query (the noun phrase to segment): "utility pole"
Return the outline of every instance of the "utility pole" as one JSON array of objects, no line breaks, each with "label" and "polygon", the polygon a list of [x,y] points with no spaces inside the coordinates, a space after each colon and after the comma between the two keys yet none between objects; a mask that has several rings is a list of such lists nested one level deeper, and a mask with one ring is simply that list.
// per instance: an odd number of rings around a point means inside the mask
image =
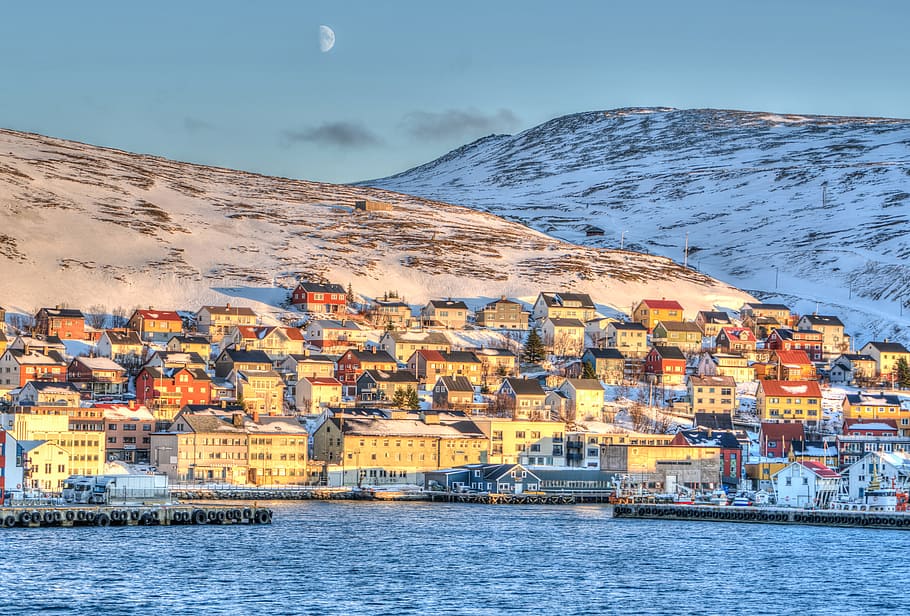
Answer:
[{"label": "utility pole", "polygon": [[686,232],[685,237],[684,259],[684,267],[687,267],[688,249],[688,232]]},{"label": "utility pole", "polygon": [[620,250],[624,250],[624,238],[626,231],[627,230],[623,230],[621,234],[621,243]]}]

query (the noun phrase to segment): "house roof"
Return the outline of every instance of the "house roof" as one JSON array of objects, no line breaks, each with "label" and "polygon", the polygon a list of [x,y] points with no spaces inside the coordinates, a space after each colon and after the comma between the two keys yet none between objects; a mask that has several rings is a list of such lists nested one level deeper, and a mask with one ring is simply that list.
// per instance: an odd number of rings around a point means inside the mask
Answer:
[{"label": "house roof", "polygon": [[49,316],[80,319],[84,318],[84,314],[78,309],[60,308],[53,308],[43,307],[39,312],[44,312]]},{"label": "house roof", "polygon": [[805,350],[775,350],[774,353],[778,358],[779,362],[784,365],[795,366],[802,366],[813,364]]},{"label": "house roof", "polygon": [[898,395],[870,392],[859,392],[857,393],[850,393],[846,394],[845,399],[853,406],[901,406],[901,399]]},{"label": "house roof", "polygon": [[795,462],[795,464],[798,464],[811,471],[818,476],[822,478],[836,479],[841,478],[839,474],[825,465],[815,461],[806,460]]},{"label": "house roof", "polygon": [[463,376],[442,376],[437,379],[437,385],[441,383],[449,392],[473,392],[474,390],[473,386],[468,378]]},{"label": "house roof", "polygon": [[885,341],[880,342],[876,341],[871,341],[865,346],[871,346],[876,349],[881,353],[908,353],[908,351],[904,345],[900,343]]},{"label": "house roof", "polygon": [[650,309],[674,309],[682,311],[683,309],[682,305],[677,300],[667,300],[663,299],[659,300],[645,299],[640,302]]},{"label": "house roof", "polygon": [[694,386],[705,386],[709,387],[713,386],[730,387],[736,387],[735,379],[731,376],[723,375],[709,375],[701,376],[691,375],[687,378],[689,383]]},{"label": "house roof", "polygon": [[548,293],[542,292],[540,295],[544,302],[549,307],[562,307],[576,305],[581,308],[594,309],[594,304],[589,294],[583,293],[559,292],[552,292]]},{"label": "house roof", "polygon": [[207,345],[210,344],[209,340],[203,336],[183,335],[176,335],[171,337],[169,341],[175,339],[181,343],[186,344],[203,344]]},{"label": "house roof", "polygon": [[492,357],[508,357],[515,358],[517,357],[516,353],[508,349],[500,348],[483,347],[481,348],[475,348],[469,350],[479,357],[483,356]]},{"label": "house roof", "polygon": [[151,362],[156,358],[160,359],[163,364],[181,364],[186,365],[190,364],[201,365],[205,365],[206,361],[196,352],[176,351],[157,351],[147,360],[147,364]]},{"label": "house roof", "polygon": [[455,309],[468,310],[467,305],[463,301],[451,300],[431,300],[427,303],[435,308],[440,309]]},{"label": "house roof", "polygon": [[670,331],[689,332],[701,334],[702,332],[701,328],[695,323],[691,321],[664,321],[662,320],[657,323],[666,330]]},{"label": "house roof", "polygon": [[843,328],[844,324],[837,316],[816,315],[804,315],[800,318],[806,320],[813,325],[824,326],[839,326]]},{"label": "house roof", "polygon": [[554,327],[565,328],[573,328],[584,329],[584,323],[580,319],[574,318],[548,318],[548,321],[551,322]]},{"label": "house roof", "polygon": [[875,362],[875,358],[870,355],[864,354],[846,354],[846,353],[837,357],[834,361],[836,363],[842,358],[847,360],[850,362],[862,361],[869,362]]},{"label": "house roof", "polygon": [[608,326],[616,330],[635,331],[639,331],[643,333],[647,333],[647,328],[642,324],[638,322],[611,322]]},{"label": "house roof", "polygon": [[358,380],[367,377],[378,383],[417,383],[418,379],[413,373],[407,370],[395,371],[389,371],[372,369],[368,369],[360,376]]},{"label": "house roof", "polygon": [[602,349],[598,348],[589,348],[585,350],[585,355],[589,354],[596,359],[602,359],[625,360],[622,354],[618,349],[612,348],[606,348]]},{"label": "house roof", "polygon": [[77,362],[82,364],[91,370],[99,370],[125,372],[124,368],[109,358],[101,357],[75,357],[73,363]]},{"label": "house roof", "polygon": [[44,393],[64,393],[68,394],[75,393],[79,393],[78,389],[72,382],[59,382],[37,381],[30,381],[25,385],[31,385],[37,392]]},{"label": "house roof", "polygon": [[564,382],[570,384],[574,389],[579,390],[599,391],[604,392],[604,387],[598,379],[567,378]]},{"label": "house roof", "polygon": [[468,351],[444,351],[439,352],[447,363],[481,363],[479,358],[474,352]]},{"label": "house roof", "polygon": [[672,346],[653,345],[652,350],[655,352],[664,360],[681,360],[685,361],[686,357],[678,347]]},{"label": "house roof", "polygon": [[726,312],[718,311],[699,311],[698,316],[699,314],[705,323],[717,324],[724,323],[731,323],[731,320],[729,316]]},{"label": "house roof", "polygon": [[261,350],[245,350],[230,348],[224,350],[219,357],[219,360],[225,358],[233,363],[264,363],[271,364],[271,360],[267,354]]},{"label": "house roof", "polygon": [[[361,362],[374,363],[389,363],[397,366],[397,360],[384,350],[369,350],[348,349],[341,357],[349,356],[354,358]],[[342,363],[340,359],[338,363]]]},{"label": "house roof", "polygon": [[790,309],[788,307],[782,304],[768,303],[747,303],[743,305],[743,309],[761,310],[784,311],[790,312]]},{"label": "house roof", "polygon": [[97,405],[104,409],[103,416],[105,420],[124,421],[154,421],[155,417],[147,407],[139,405],[133,408],[123,405]]},{"label": "house roof", "polygon": [[804,424],[800,422],[790,423],[784,423],[762,422],[760,429],[762,440],[779,440],[784,439],[791,442],[794,440],[804,440],[805,436]]},{"label": "house roof", "polygon": [[138,333],[134,330],[121,331],[105,330],[103,335],[107,335],[112,345],[137,346],[142,346],[143,343]]},{"label": "house roof", "polygon": [[61,353],[55,349],[49,349],[45,354],[37,351],[30,351],[26,354],[24,350],[8,348],[7,351],[15,361],[21,365],[66,365],[66,361]]},{"label": "house roof", "polygon": [[736,340],[750,342],[755,342],[756,340],[754,333],[749,328],[735,327],[723,327],[719,333],[718,336],[724,335],[730,341]]},{"label": "house roof", "polygon": [[695,446],[710,447],[718,447],[726,449],[740,449],[741,445],[735,435],[732,431],[717,431],[697,428],[693,429],[680,430],[677,434],[679,438],[684,439],[687,444]]},{"label": "house roof", "polygon": [[516,395],[534,395],[545,396],[546,393],[541,386],[539,381],[536,379],[518,378],[511,377],[504,379],[501,389],[507,384],[514,391]]},{"label": "house roof", "polygon": [[182,366],[166,368],[162,370],[156,367],[150,366],[144,366],[141,371],[145,371],[153,378],[172,378],[181,371],[186,371],[193,376],[194,380],[199,381],[209,381],[211,380],[205,370],[198,368],[193,368]]},{"label": "house roof", "polygon": [[501,464],[488,466],[483,469],[485,481],[497,481],[501,478],[511,473],[513,470],[520,469],[539,481],[539,477],[534,472],[519,464]]},{"label": "house roof", "polygon": [[342,383],[333,377],[303,377],[303,379],[309,383],[314,386],[334,386],[341,387]]},{"label": "house roof", "polygon": [[344,289],[340,284],[329,283],[299,282],[298,287],[309,293],[327,293],[344,294],[346,293]]},{"label": "house roof", "polygon": [[798,397],[821,398],[821,391],[818,382],[814,381],[792,381],[770,380],[759,381],[759,388],[763,390],[765,394],[769,396]]},{"label": "house roof", "polygon": [[143,320],[172,321],[182,322],[180,315],[175,311],[147,310],[136,310],[135,314],[139,314]]},{"label": "house roof", "polygon": [[199,311],[205,310],[213,315],[236,316],[246,316],[257,317],[256,313],[250,308],[248,307],[225,305],[226,306],[203,306]]},{"label": "house roof", "polygon": [[794,454],[798,456],[815,457],[836,457],[838,454],[838,449],[833,437],[830,441],[824,440],[795,440],[791,442],[791,448]]},{"label": "house roof", "polygon": [[334,416],[331,420],[345,435],[358,436],[375,436],[428,437],[448,439],[461,438],[467,438],[486,439],[485,435],[473,421],[462,419],[462,420],[428,424],[418,419],[392,419],[373,417],[353,417],[341,419]]},{"label": "house roof", "polygon": [[845,435],[851,432],[880,431],[897,432],[898,428],[896,419],[878,419],[870,421],[857,418],[845,418],[843,424],[843,431]]},{"label": "house roof", "polygon": [[694,418],[694,425],[698,428],[705,428],[713,430],[734,430],[732,416],[728,413],[695,413]]}]

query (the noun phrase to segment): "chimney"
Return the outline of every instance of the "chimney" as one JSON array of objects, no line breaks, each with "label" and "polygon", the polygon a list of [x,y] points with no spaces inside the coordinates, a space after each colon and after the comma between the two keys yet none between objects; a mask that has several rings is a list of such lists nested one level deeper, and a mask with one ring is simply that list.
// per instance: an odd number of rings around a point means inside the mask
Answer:
[{"label": "chimney", "polygon": [[232,423],[234,427],[239,429],[243,427],[243,414],[238,412],[232,413]]},{"label": "chimney", "polygon": [[129,400],[128,403],[128,408],[132,410],[136,408],[136,404],[135,400]]},{"label": "chimney", "polygon": [[227,405],[227,401],[226,399],[222,399],[221,402],[221,408],[224,409],[225,409]]},{"label": "chimney", "polygon": [[260,420],[259,414],[258,410],[254,410],[251,415],[252,419],[253,422],[258,424]]},{"label": "chimney", "polygon": [[226,310],[230,310],[231,306],[230,303],[226,303],[226,307],[225,305]]},{"label": "chimney", "polygon": [[440,425],[440,418],[438,413],[431,413],[421,412],[420,416],[422,421],[426,425]]}]

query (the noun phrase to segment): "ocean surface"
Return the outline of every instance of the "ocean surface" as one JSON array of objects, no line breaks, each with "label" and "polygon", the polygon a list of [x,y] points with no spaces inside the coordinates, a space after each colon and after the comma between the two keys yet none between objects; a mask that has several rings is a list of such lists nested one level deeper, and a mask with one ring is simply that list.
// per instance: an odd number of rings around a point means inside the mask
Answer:
[{"label": "ocean surface", "polygon": [[899,531],[746,524],[612,519],[609,506],[496,506],[418,503],[315,502],[276,503],[273,526],[206,526],[51,529],[0,529],[0,616],[19,614],[389,614],[853,614],[893,614],[907,611],[909,531]]}]

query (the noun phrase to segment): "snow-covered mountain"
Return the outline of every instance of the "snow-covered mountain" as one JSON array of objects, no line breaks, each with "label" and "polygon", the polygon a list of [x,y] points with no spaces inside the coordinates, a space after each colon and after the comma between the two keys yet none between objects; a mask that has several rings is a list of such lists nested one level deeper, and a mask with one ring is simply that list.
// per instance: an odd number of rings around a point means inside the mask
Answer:
[{"label": "snow-covered mountain", "polygon": [[[561,117],[515,135],[493,135],[462,147],[432,162],[391,177],[361,183],[492,212],[563,239],[592,246],[641,250],[670,257],[764,297],[786,299],[798,310],[840,314],[854,331],[868,336],[901,335],[910,296],[910,120],[786,115],[738,111],[643,108],[584,113]],[[604,236],[585,237],[590,224],[604,229]]]},{"label": "snow-covered mountain", "polygon": [[[494,298],[503,295],[533,298],[539,290],[588,292],[601,304],[625,310],[637,299],[674,295],[692,312],[717,305],[736,309],[749,295],[660,257],[577,246],[494,215],[381,190],[291,180],[188,164],[30,134],[0,130],[0,306],[34,313],[39,306],[67,303],[73,307],[154,305],[161,308],[195,308],[204,303],[263,300],[276,305],[287,293],[273,285],[292,286],[296,279],[329,278],[370,297],[393,289],[414,304],[435,297]],[[392,211],[362,212],[352,208],[356,199],[376,199],[395,204]]]}]

